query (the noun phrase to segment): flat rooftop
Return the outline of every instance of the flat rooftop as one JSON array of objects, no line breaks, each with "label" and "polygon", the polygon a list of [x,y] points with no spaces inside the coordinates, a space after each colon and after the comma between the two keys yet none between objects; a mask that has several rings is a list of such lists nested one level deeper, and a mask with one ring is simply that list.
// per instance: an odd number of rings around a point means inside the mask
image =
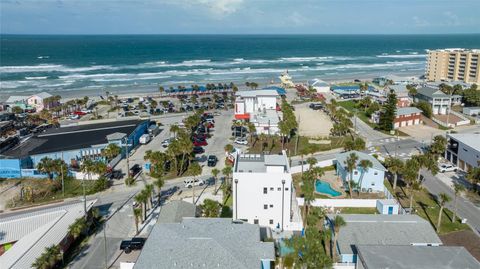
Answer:
[{"label": "flat rooftop", "polygon": [[[416,215],[402,215],[358,214],[339,214],[344,218],[346,225],[340,228],[340,232],[337,239],[339,248],[341,254],[356,254],[356,246],[363,245],[377,245],[386,246],[393,245],[408,246],[414,244],[434,244],[441,245],[442,242],[428,221]],[[328,219],[333,219],[336,215],[328,215]]]},{"label": "flat rooftop", "polygon": [[235,222],[227,218],[184,218],[181,223],[157,223],[152,230],[133,269],[166,268],[237,268],[241,269],[262,268],[262,260],[275,261],[274,242],[261,242],[260,226],[241,222]]},{"label": "flat rooftop", "polygon": [[257,123],[263,125],[277,125],[280,121],[280,119],[277,111],[272,109],[268,109],[264,111],[266,112],[257,112],[251,113],[251,115],[250,119],[253,123]]},{"label": "flat rooftop", "polygon": [[279,95],[279,93],[274,89],[263,89],[259,90],[246,90],[238,91],[236,92],[236,96],[243,97],[278,97]]},{"label": "flat rooftop", "polygon": [[480,134],[479,132],[476,132],[472,133],[462,133],[448,134],[448,136],[478,151],[480,151]]},{"label": "flat rooftop", "polygon": [[285,170],[283,171],[288,171],[288,158],[284,155],[273,155],[251,154],[240,154],[237,158],[235,172],[240,173],[244,172],[245,173],[253,172],[254,173],[265,173],[267,170],[267,166],[283,166]]},{"label": "flat rooftop", "polygon": [[43,133],[34,136],[19,145],[4,153],[4,155],[17,158],[32,155],[63,151],[74,150],[91,147],[93,145],[98,145],[107,143],[107,136],[114,133],[124,133],[129,135],[136,129],[139,124],[143,122],[142,120],[128,120],[126,121],[119,121],[103,123],[92,124],[73,126],[50,129]]},{"label": "flat rooftop", "polygon": [[438,247],[422,246],[372,246],[358,246],[359,269],[383,268],[396,269],[424,268],[447,269],[469,269],[480,268],[480,264],[464,247],[442,246]]}]

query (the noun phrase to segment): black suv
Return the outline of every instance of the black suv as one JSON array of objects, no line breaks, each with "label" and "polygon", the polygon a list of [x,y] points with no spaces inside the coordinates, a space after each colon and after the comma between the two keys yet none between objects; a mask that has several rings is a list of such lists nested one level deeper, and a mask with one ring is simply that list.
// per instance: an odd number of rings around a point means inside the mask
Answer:
[{"label": "black suv", "polygon": [[322,108],[324,106],[320,103],[312,103],[309,105],[309,109],[310,108],[314,110],[318,110]]},{"label": "black suv", "polygon": [[137,164],[133,165],[130,169],[129,174],[129,176],[134,177],[136,175],[142,170],[139,164]]},{"label": "black suv", "polygon": [[120,250],[124,250],[124,252],[128,254],[129,253],[133,250],[138,250],[142,249],[144,245],[146,240],[145,238],[137,237],[135,238],[130,239],[132,240],[123,240],[120,245]]},{"label": "black suv", "polygon": [[193,147],[193,153],[196,154],[200,154],[205,152],[205,150],[200,146],[197,146]]},{"label": "black suv", "polygon": [[214,155],[209,155],[207,161],[207,166],[212,167],[216,166],[217,162],[218,162],[218,158]]}]

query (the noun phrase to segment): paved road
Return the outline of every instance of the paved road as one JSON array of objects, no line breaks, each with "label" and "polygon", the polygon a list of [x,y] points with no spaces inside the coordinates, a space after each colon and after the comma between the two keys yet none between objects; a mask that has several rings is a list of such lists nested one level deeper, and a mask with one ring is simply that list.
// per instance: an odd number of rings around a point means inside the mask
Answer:
[{"label": "paved road", "polygon": [[371,142],[382,139],[388,138],[392,137],[381,132],[377,131],[372,128],[366,123],[362,121],[362,120],[355,116],[352,118],[352,122],[354,125],[354,129],[356,125],[356,130],[359,135],[365,138],[367,142]]},{"label": "paved road", "polygon": [[[480,208],[476,206],[468,200],[462,197],[457,197],[457,203],[458,215],[463,218],[467,218],[467,222],[475,233],[480,236]],[[453,210],[453,200],[454,194],[453,190],[438,178],[432,175],[427,171],[423,171],[422,174],[425,179],[423,185],[427,188],[429,192],[435,195],[439,195],[441,193],[445,193],[451,197],[452,201],[446,204],[448,209]]]}]

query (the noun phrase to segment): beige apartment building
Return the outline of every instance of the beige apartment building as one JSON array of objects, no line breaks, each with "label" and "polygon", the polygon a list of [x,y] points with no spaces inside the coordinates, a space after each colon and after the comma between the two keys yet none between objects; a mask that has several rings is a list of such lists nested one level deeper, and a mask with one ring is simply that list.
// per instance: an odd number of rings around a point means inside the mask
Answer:
[{"label": "beige apartment building", "polygon": [[480,83],[480,68],[479,63],[480,53],[480,49],[442,49],[438,50],[433,50],[428,52],[426,67],[426,77],[428,81],[432,81],[439,82],[443,81],[447,82],[454,81],[459,81],[467,83]]}]

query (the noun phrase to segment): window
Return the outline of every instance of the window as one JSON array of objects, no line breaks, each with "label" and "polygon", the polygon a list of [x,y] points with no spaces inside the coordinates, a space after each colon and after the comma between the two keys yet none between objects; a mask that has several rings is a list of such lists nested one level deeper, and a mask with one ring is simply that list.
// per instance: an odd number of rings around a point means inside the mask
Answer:
[{"label": "window", "polygon": [[371,186],[375,186],[375,183],[373,182],[372,181]]},{"label": "window", "polygon": [[268,205],[266,204],[264,204],[264,209],[268,209]]},{"label": "window", "polygon": [[273,204],[270,204],[270,208],[273,208]]},{"label": "window", "polygon": [[270,187],[270,191],[274,191],[274,188],[272,187]]},{"label": "window", "polygon": [[288,191],[289,189],[290,188],[285,188],[285,191]]},{"label": "window", "polygon": [[254,219],[254,224],[258,224],[259,222],[259,220],[258,219]]},{"label": "window", "polygon": [[354,171],[354,175],[358,175],[358,171]]},{"label": "window", "polygon": [[276,190],[281,191],[281,187],[277,187],[279,188]]},{"label": "window", "polygon": [[269,222],[269,224],[273,224],[273,219],[270,219]]},{"label": "window", "polygon": [[378,172],[376,171],[375,170],[374,175],[378,175]]},{"label": "window", "polygon": [[266,194],[267,194],[267,188],[265,186],[263,189],[263,193]]}]

